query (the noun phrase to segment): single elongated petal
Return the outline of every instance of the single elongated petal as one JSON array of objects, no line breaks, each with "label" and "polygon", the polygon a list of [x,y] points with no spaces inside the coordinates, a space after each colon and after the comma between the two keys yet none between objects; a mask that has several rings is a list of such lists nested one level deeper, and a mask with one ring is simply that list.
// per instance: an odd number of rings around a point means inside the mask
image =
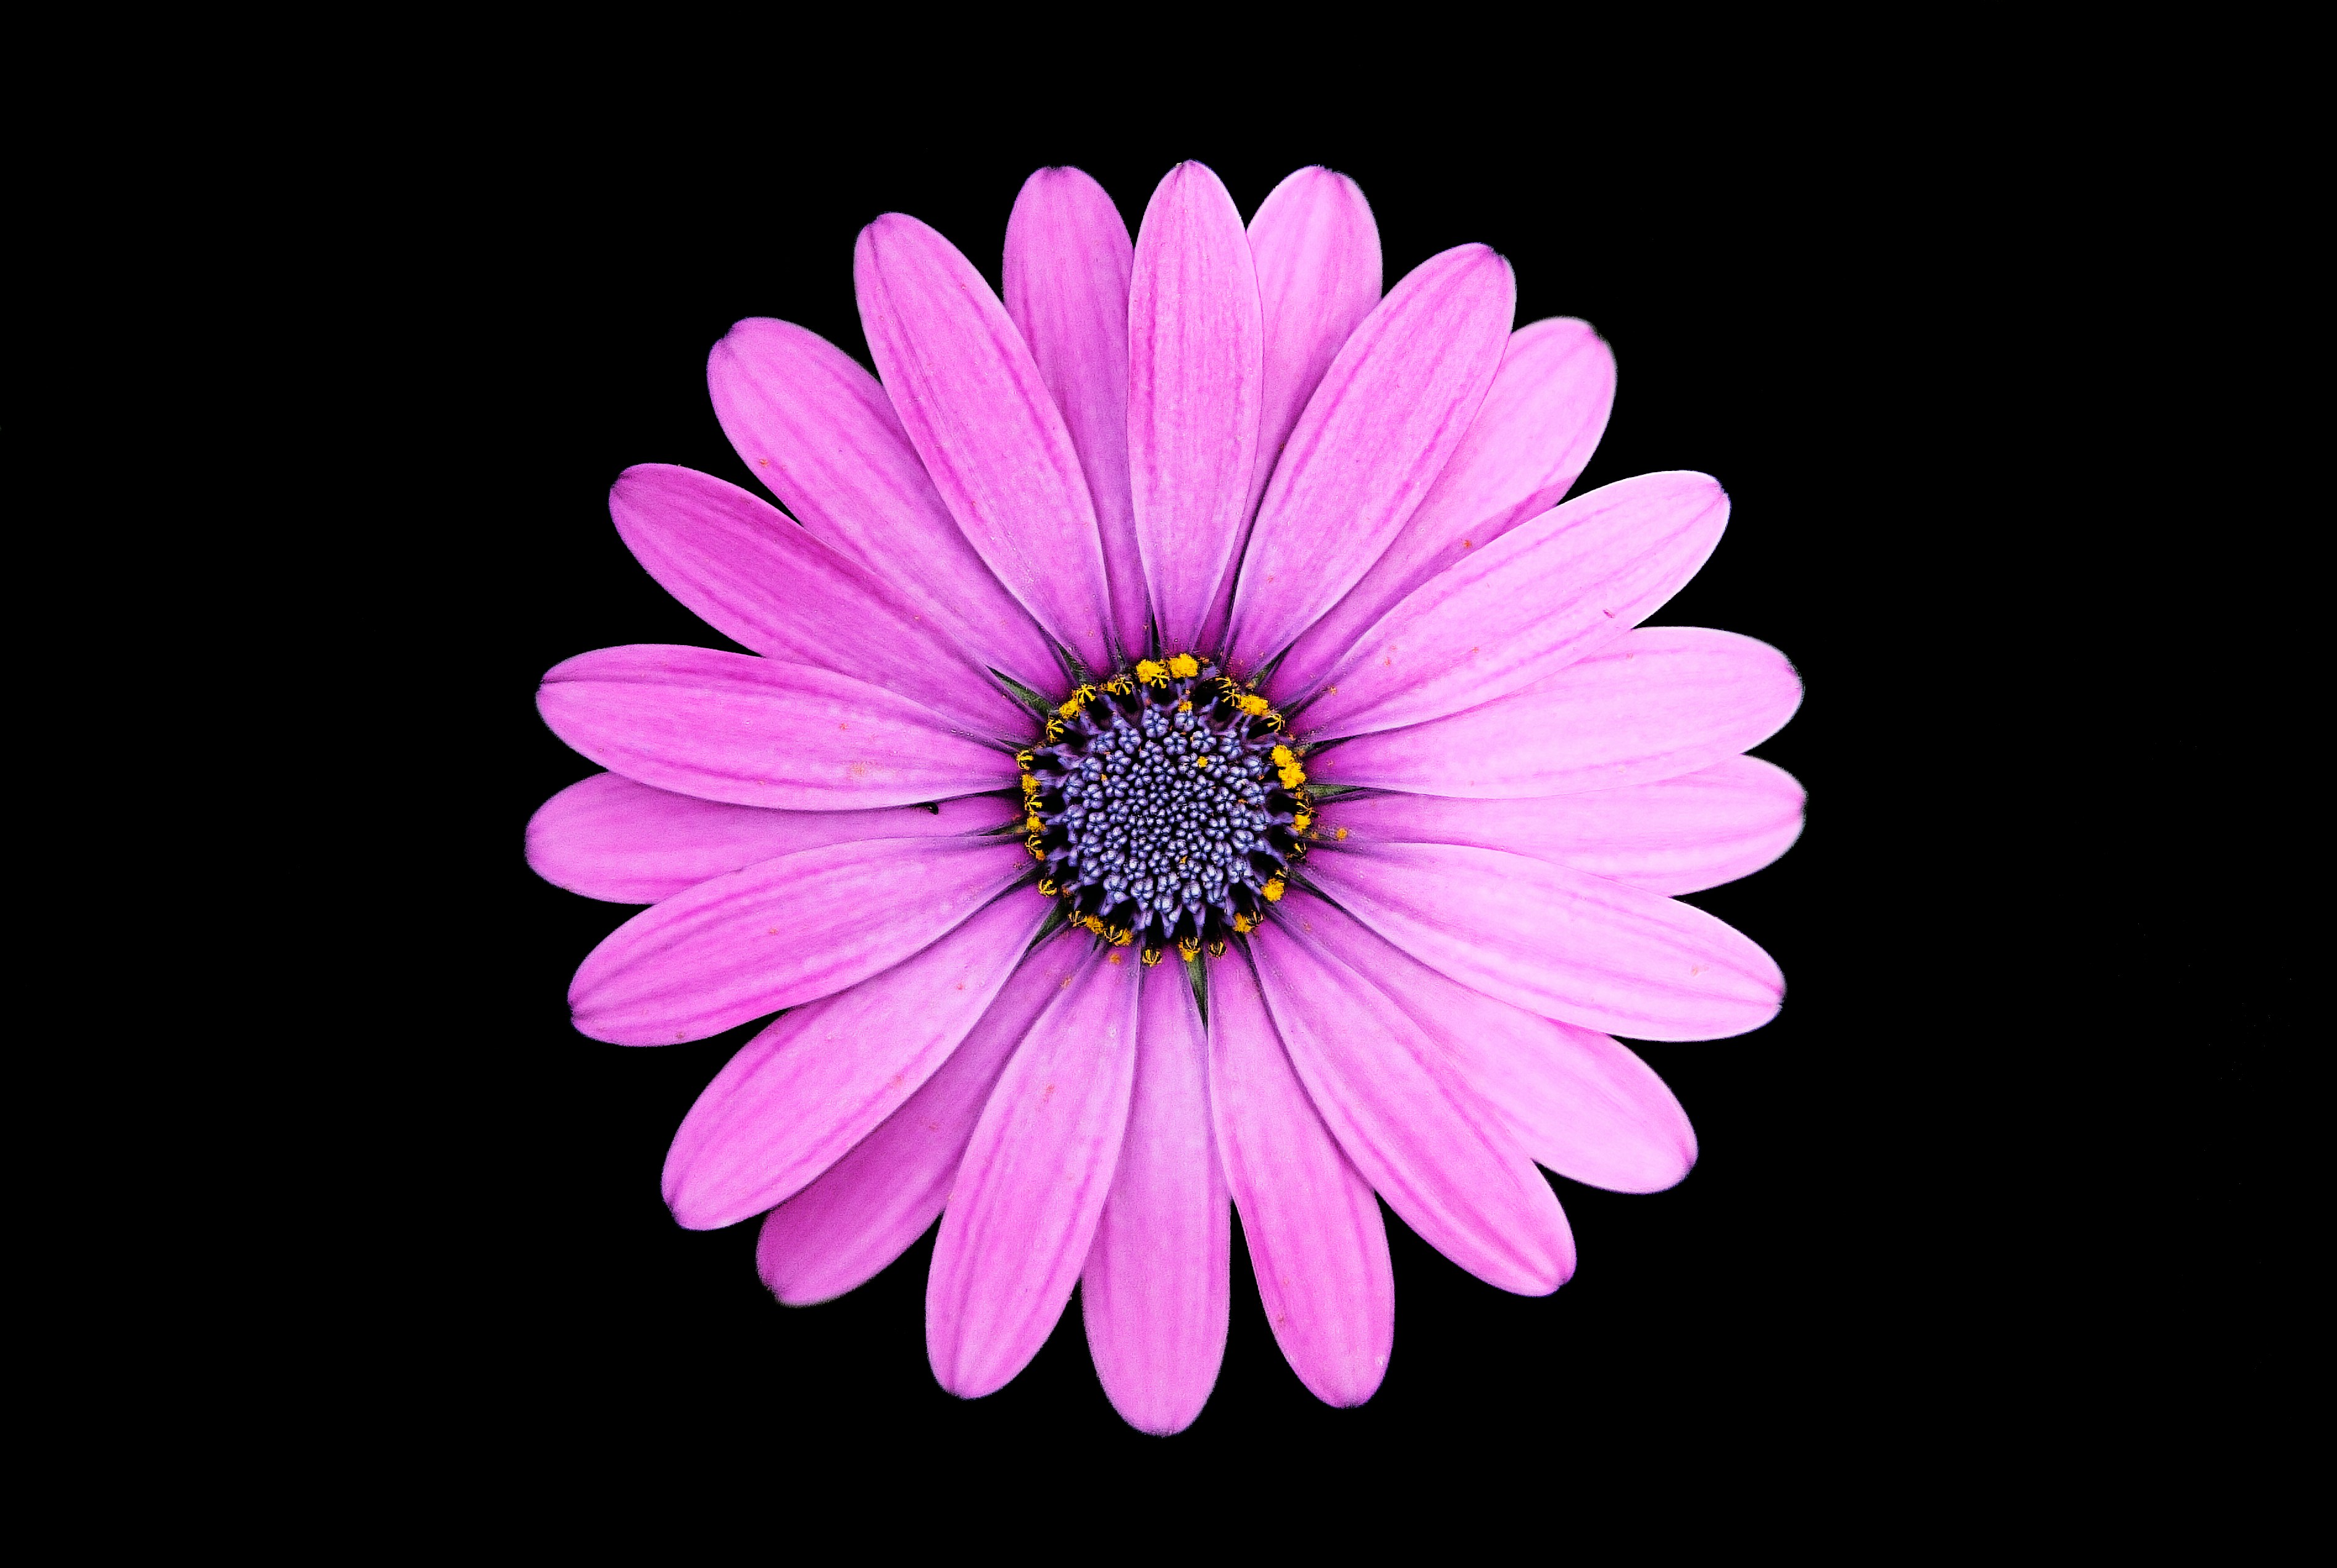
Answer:
[{"label": "single elongated petal", "polygon": [[1686,1175],[1697,1157],[1695,1136],[1677,1099],[1644,1063],[1608,1036],[1541,1017],[1453,981],[1401,952],[1342,911],[1315,900],[1305,900],[1302,919],[1348,966],[1372,979],[1424,1035],[1442,1048],[1462,1083],[1525,1154],[1562,1175],[1611,1190],[1645,1193],[1674,1185]]},{"label": "single elongated petal", "polygon": [[1099,1378],[1117,1411],[1139,1430],[1166,1436],[1189,1426],[1209,1396],[1221,1365],[1227,1328],[1230,1209],[1212,1132],[1206,1038],[1190,983],[1179,965],[1165,964],[1146,973],[1141,986],[1138,1059],[1127,1131],[1110,1191],[1080,1279],[1084,1324]]},{"label": "single elongated petal", "polygon": [[1481,799],[1546,797],[1659,780],[1701,770],[1763,741],[1784,727],[1799,705],[1803,688],[1789,662],[1775,649],[1750,637],[1698,628],[1638,628],[1531,686],[1461,713],[1416,725],[1364,734],[1308,760],[1307,773],[1322,782]]},{"label": "single elongated petal", "polygon": [[892,966],[936,940],[1021,878],[1032,862],[1018,840],[889,840],[876,856],[859,844],[839,844],[786,855],[711,879],[640,912],[606,937],[581,965],[568,995],[575,1026],[589,1036],[619,1044],[650,1045],[704,1038],[749,1020],[834,994]]},{"label": "single elongated petal", "polygon": [[1778,858],[1799,838],[1804,793],[1790,774],[1761,760],[1738,756],[1697,772],[1653,783],[1537,799],[1482,801],[1394,793],[1338,799],[1323,806],[1318,821],[1334,844],[1360,848],[1403,842],[1456,844],[1506,850],[1559,863],[1667,896],[1698,891],[1749,875]]},{"label": "single elongated petal", "polygon": [[1208,1034],[1211,1106],[1225,1176],[1243,1227],[1267,1322],[1294,1372],[1318,1398],[1337,1407],[1361,1405],[1379,1388],[1392,1347],[1394,1286],[1384,1222],[1370,1186],[1341,1151],[1290,1064],[1247,960],[1237,954],[1212,965]]},{"label": "single elongated petal", "polygon": [[527,863],[549,882],[585,897],[621,903],[651,904],[715,877],[776,857],[827,845],[905,838],[943,838],[985,832],[1015,819],[1008,802],[992,796],[966,797],[925,807],[891,808],[861,811],[781,811],[720,803],[651,788],[612,772],[584,779],[547,800],[527,825]]},{"label": "single elongated petal", "polygon": [[1241,534],[1212,600],[1212,612],[1198,645],[1213,650],[1222,647],[1233,593],[1252,522],[1286,442],[1336,354],[1381,299],[1382,259],[1379,239],[1368,204],[1354,180],[1319,167],[1308,167],[1286,177],[1262,202],[1247,228],[1261,305],[1263,387],[1257,450],[1246,500]]},{"label": "single elongated petal", "polygon": [[1217,177],[1199,162],[1187,162],[1169,172],[1151,198],[1136,246],[1129,309],[1129,372],[1128,425],[1137,537],[1163,649],[1172,652],[1194,649],[1242,531],[1257,441],[1262,386],[1262,331],[1257,279],[1238,211]]},{"label": "single elongated petal", "polygon": [[1705,911],[1626,885],[1521,855],[1462,846],[1412,844],[1309,858],[1308,874],[1335,900],[1393,944],[1453,978],[1538,1014],[1591,1029],[1649,1040],[1716,1039],[1742,1034],[1765,1024],[1778,1011],[1784,981],[1773,959],[1750,940]]},{"label": "single elongated petal", "polygon": [[611,492],[611,511],[621,535],[650,575],[704,621],[754,652],[776,660],[817,667],[877,684],[923,706],[944,708],[992,735],[1022,737],[1029,732],[1029,714],[993,681],[955,641],[877,576],[825,544],[771,505],[724,481],[680,466],[643,465],[626,470]]},{"label": "single elongated petal", "polygon": [[1110,1186],[1125,1132],[1136,1058],[1139,964],[1091,957],[1034,1025],[1005,1069],[976,1126],[940,1228],[927,1288],[926,1325],[930,1364],[943,1387],[968,1399],[994,1392],[1025,1367],[1058,1320],[1085,1260]]},{"label": "single elongated petal", "polygon": [[1013,783],[1014,764],[1001,750],[952,730],[940,715],[881,687],[808,666],[687,646],[646,644],[601,650],[566,661],[548,672],[537,697],[540,713],[561,740],[596,763],[649,785],[714,800],[785,809],[843,809],[914,804],[1002,788]]},{"label": "single elongated petal", "polygon": [[758,1269],[768,1288],[787,1305],[806,1305],[833,1298],[864,1283],[898,1257],[940,1216],[974,1126],[1009,1057],[1086,952],[1086,935],[1069,928],[1045,940],[1026,956],[963,1043],[901,1108],[818,1178],[768,1215],[758,1236]]},{"label": "single elongated petal", "polygon": [[[1684,473],[1648,475],[1603,487],[1543,514],[1429,579],[1386,614],[1364,639],[1301,718],[1300,728],[1325,739],[1391,729],[1465,710],[1524,687],[1593,653],[1636,626],[1695,575],[1716,544],[1727,517],[1727,497],[1709,476]],[[1306,692],[1276,684],[1281,701],[1304,701]]]},{"label": "single elongated petal", "polygon": [[1473,423],[1424,501],[1354,589],[1297,640],[1276,676],[1291,691],[1312,690],[1388,610],[1434,573],[1560,502],[1586,466],[1608,422],[1615,390],[1614,356],[1586,321],[1561,318],[1535,322],[1511,334],[1498,371]]},{"label": "single elongated petal", "polygon": [[864,329],[893,407],[950,513],[994,574],[1051,636],[1097,672],[1112,667],[1105,629],[1112,614],[1101,547],[1089,491],[1064,422],[1019,332],[979,271],[938,232],[916,220],[895,212],[864,228],[856,249],[855,275]]},{"label": "single elongated petal", "polygon": [[1274,657],[1353,587],[1417,507],[1473,420],[1499,364],[1514,308],[1514,281],[1507,261],[1482,245],[1466,245],[1432,258],[1397,284],[1342,348],[1297,422],[1261,503],[1236,590],[1230,621],[1231,653],[1237,668],[1249,671]]},{"label": "single elongated petal", "polygon": [[1296,890],[1251,941],[1265,995],[1289,1056],[1327,1126],[1370,1183],[1420,1235],[1453,1261],[1499,1288],[1524,1294],[1548,1294],[1569,1278],[1576,1263],[1571,1235],[1554,1194],[1500,1122],[1463,1083],[1442,1052],[1376,983],[1345,962],[1327,905]]},{"label": "single elongated petal", "polygon": [[1032,174],[1019,195],[1008,222],[1003,255],[1002,299],[1061,414],[1085,476],[1100,531],[1115,628],[1122,649],[1141,649],[1146,632],[1147,598],[1130,495],[1127,416],[1129,385],[1129,304],[1132,247],[1124,221],[1108,194],[1093,179],[1075,168],[1043,168]]},{"label": "single elongated petal", "polygon": [[678,1222],[690,1229],[718,1229],[768,1210],[802,1189],[899,1109],[949,1056],[984,1013],[1050,911],[1040,898],[1002,897],[921,952],[844,991],[786,1013],[743,1047],[705,1089],[676,1133],[664,1166],[663,1194]]},{"label": "single elongated petal", "polygon": [[738,322],[709,355],[709,387],[719,421],[747,466],[815,537],[897,588],[928,621],[945,629],[981,662],[1041,691],[1060,682],[1060,665],[1039,627],[994,576],[951,516],[904,431],[883,386],[848,355],[805,328],[776,319],[752,318]]}]

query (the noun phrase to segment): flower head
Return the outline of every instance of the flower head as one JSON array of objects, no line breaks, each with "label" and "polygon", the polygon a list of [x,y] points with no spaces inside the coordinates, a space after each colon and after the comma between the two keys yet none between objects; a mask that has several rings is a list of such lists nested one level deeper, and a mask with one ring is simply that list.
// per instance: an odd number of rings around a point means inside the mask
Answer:
[{"label": "flower head", "polygon": [[1213,173],[1186,163],[1156,190],[1134,243],[1103,191],[1073,169],[1034,173],[1009,222],[1002,298],[933,229],[895,213],[862,231],[855,282],[879,379],[801,327],[742,320],[709,361],[715,410],[748,467],[787,510],[701,473],[652,465],[628,470],[611,494],[619,533],[660,583],[753,655],[646,645],[582,654],[546,675],[540,710],[562,739],[608,770],[556,795],[529,824],[530,863],[585,896],[649,905],[590,954],[570,992],[577,1028],[622,1044],[692,1041],[777,1013],[708,1086],[671,1145],[664,1191],[681,1224],[716,1228],[763,1214],[758,1268],[783,1301],[826,1300],[871,1278],[940,1218],[926,1306],[934,1374],[966,1397],[1002,1387],[1043,1343],[1077,1284],[1099,1376],[1127,1420],[1160,1433],[1189,1425],[1215,1384],[1227,1322],[1229,1207],[1238,1209],[1269,1320],[1293,1369],[1324,1400],[1358,1404],[1378,1387],[1393,1338],[1393,1278],[1375,1194],[1460,1266],[1508,1290],[1546,1294],[1573,1272],[1573,1239],[1542,1167],[1603,1188],[1654,1191],[1686,1174],[1696,1142],[1676,1100],[1614,1034],[1682,1041],[1743,1034],[1776,1012],[1783,979],[1757,946],[1675,896],[1744,876],[1779,856],[1800,829],[1800,789],[1747,751],[1792,716],[1800,685],[1774,649],[1723,632],[1640,626],[1711,554],[1728,503],[1703,475],[1652,474],[1564,501],[1603,428],[1615,384],[1607,346],[1570,318],[1514,329],[1508,263],[1473,244],[1430,259],[1382,297],[1377,231],[1354,182],[1318,168],[1292,174],[1245,226]]}]

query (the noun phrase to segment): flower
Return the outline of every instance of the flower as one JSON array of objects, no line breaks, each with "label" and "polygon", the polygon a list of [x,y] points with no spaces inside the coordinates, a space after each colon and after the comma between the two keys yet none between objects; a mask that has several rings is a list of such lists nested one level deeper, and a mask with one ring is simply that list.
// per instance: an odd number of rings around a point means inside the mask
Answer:
[{"label": "flower", "polygon": [[1694,1041],[1748,1032],[1776,1013],[1783,978],[1750,939],[1676,897],[1759,869],[1799,833],[1800,788],[1745,752],[1788,720],[1801,689],[1782,654],[1729,632],[1640,625],[1701,567],[1726,524],[1727,497],[1701,474],[1648,474],[1563,502],[1606,425],[1614,361],[1586,323],[1551,318],[1513,331],[1511,269],[1480,244],[1433,256],[1382,297],[1377,231],[1352,181],[1308,168],[1278,185],[1247,228],[1214,173],[1188,162],[1159,184],[1134,242],[1102,189],[1069,168],[1032,175],[1009,221],[1002,298],[929,226],[893,213],[860,234],[854,277],[878,379],[814,333],[776,319],[740,321],[710,354],[711,399],[737,452],[787,512],[713,476],[660,465],[628,469],[611,493],[619,534],[660,584],[752,655],[668,645],[602,649],[555,666],[539,693],[545,721],[604,771],[553,797],[528,826],[530,864],[584,896],[647,905],[584,959],[569,996],[581,1032],[627,1045],[698,1040],[777,1013],[711,1082],[675,1135],[663,1190],[683,1226],[716,1228],[763,1214],[758,1267],[781,1301],[809,1304],[852,1290],[941,1220],[927,1289],[927,1353],[943,1386],[971,1398],[1016,1376],[1079,1288],[1100,1382],[1131,1425],[1166,1434],[1190,1424],[1214,1387],[1227,1331],[1231,1207],[1239,1210],[1269,1324],[1296,1374],[1323,1400],[1355,1405],[1376,1391],[1393,1341],[1393,1278],[1376,1194],[1453,1262],[1504,1289],[1547,1294],[1575,1267],[1567,1219],[1540,1171],[1628,1192],[1673,1185],[1696,1158],[1687,1119],[1657,1076],[1611,1035]]}]

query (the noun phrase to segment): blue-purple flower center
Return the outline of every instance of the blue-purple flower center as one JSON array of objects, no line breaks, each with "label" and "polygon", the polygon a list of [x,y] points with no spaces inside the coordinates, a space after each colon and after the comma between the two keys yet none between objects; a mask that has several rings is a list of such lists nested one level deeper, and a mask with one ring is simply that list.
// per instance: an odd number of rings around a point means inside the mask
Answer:
[{"label": "blue-purple flower center", "polygon": [[1276,898],[1309,816],[1302,770],[1279,733],[1281,720],[1258,698],[1191,656],[1179,655],[1074,693],[1049,723],[1046,740],[1027,753],[1030,846],[1043,863],[1041,890],[1059,891],[1069,902],[1071,917],[1116,942],[1143,939],[1148,961],[1173,942],[1189,956],[1203,944],[1221,945],[1227,934],[1249,930]]}]

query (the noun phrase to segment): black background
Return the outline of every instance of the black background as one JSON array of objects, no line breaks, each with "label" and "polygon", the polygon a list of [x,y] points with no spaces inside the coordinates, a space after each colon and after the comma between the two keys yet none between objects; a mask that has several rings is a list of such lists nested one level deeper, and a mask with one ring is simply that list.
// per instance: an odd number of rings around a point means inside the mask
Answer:
[{"label": "black background", "polygon": [[[2027,1110],[1971,1108],[2003,1045],[1988,1043],[1989,936],[1969,929],[1972,843],[1994,806],[1988,790],[1939,789],[1937,759],[1985,699],[1970,677],[1947,681],[1941,627],[1986,630],[2018,612],[1969,568],[2023,525],[2014,511],[1969,504],[1993,412],[1958,406],[1967,383],[1931,368],[1976,351],[2007,266],[1964,179],[1918,148],[1823,135],[1638,141],[1601,167],[1557,128],[1438,142],[1351,129],[1286,135],[1188,122],[1154,135],[973,131],[885,152],[814,141],[718,166],[621,139],[499,134],[404,208],[428,220],[383,239],[404,260],[435,458],[402,492],[408,541],[432,562],[414,613],[429,695],[408,720],[438,765],[413,772],[412,813],[429,823],[410,975],[444,1004],[396,1052],[392,1091],[410,1122],[385,1161],[406,1249],[396,1288],[454,1441],[788,1468],[896,1452],[1146,1483],[1268,1463],[1360,1485],[1393,1464],[1529,1465],[1553,1475],[1600,1456],[1709,1453],[1727,1464],[1767,1463],[1821,1431],[1836,1463],[1863,1464],[1972,1393],[2005,1289],[2041,1300],[1998,1190]],[[753,1223],[707,1235],[676,1228],[658,1196],[665,1144],[699,1089],[755,1027],[656,1051],[602,1045],[569,1029],[563,995],[575,964],[631,910],[582,900],[535,880],[521,858],[522,827],[543,799],[595,769],[549,734],[532,710],[541,672],[577,652],[631,642],[726,642],[669,599],[630,558],[607,519],[605,489],[628,464],[679,462],[753,487],[705,399],[705,353],[736,318],[771,314],[806,324],[867,362],[850,290],[853,236],[885,210],[933,222],[992,280],[1013,196],[1032,167],[1072,162],[1100,180],[1135,230],[1154,182],[1186,156],[1214,167],[1246,215],[1291,168],[1319,162],[1357,178],[1378,217],[1388,284],[1446,246],[1488,241],[1516,268],[1519,320],[1582,316],[1614,347],[1620,380],[1612,424],[1578,492],[1650,469],[1700,468],[1731,492],[1731,525],[1703,573],[1653,619],[1746,632],[1786,652],[1808,689],[1792,726],[1759,749],[1810,790],[1807,831],[1781,863],[1695,899],[1767,947],[1788,976],[1783,1016],[1745,1039],[1642,1047],[1696,1122],[1701,1161],[1676,1191],[1628,1198],[1557,1182],[1580,1248],[1577,1277],[1550,1298],[1508,1297],[1447,1264],[1388,1214],[1397,1286],[1395,1351],[1380,1394],[1353,1412],[1319,1406],[1280,1360],[1237,1241],[1230,1337],[1215,1396],[1189,1431],[1165,1442],[1126,1428],[1095,1382],[1074,1301],[1037,1360],[1001,1394],[967,1404],[939,1389],[925,1364],[921,1308],[931,1237],[846,1298],[806,1310],[777,1307],[753,1273]],[[2049,1186],[2053,1154],[2018,1180]]]}]

